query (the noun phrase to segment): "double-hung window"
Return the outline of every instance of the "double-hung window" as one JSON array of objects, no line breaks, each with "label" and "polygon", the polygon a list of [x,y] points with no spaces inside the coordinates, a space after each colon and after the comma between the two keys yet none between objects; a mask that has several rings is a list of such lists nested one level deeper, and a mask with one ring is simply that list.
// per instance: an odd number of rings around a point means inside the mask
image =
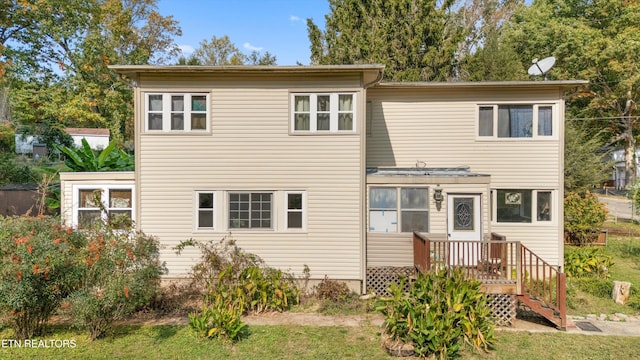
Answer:
[{"label": "double-hung window", "polygon": [[496,192],[496,218],[497,222],[506,223],[520,223],[549,222],[553,220],[552,191],[548,190],[512,189],[498,189]]},{"label": "double-hung window", "polygon": [[480,105],[478,109],[478,137],[483,138],[548,138],[554,136],[553,106],[542,104],[502,104],[500,105]]},{"label": "double-hung window", "polygon": [[369,194],[369,232],[376,232],[392,233],[401,232],[411,232],[416,231],[423,232],[427,232],[429,227],[429,213],[428,188],[418,187],[404,187],[400,188],[390,187],[371,187]]},{"label": "double-hung window", "polygon": [[214,230],[215,219],[214,215],[215,201],[214,203],[215,196],[214,192],[197,192],[197,229],[202,230]]},{"label": "double-hung window", "polygon": [[229,229],[272,229],[272,207],[273,193],[269,192],[229,192]]},{"label": "double-hung window", "polygon": [[294,133],[325,133],[348,132],[355,132],[355,94],[351,93],[301,93],[297,94],[292,94],[292,101],[291,128]]},{"label": "double-hung window", "polygon": [[209,110],[209,95],[205,93],[147,93],[145,96],[146,103],[145,110],[145,130],[149,132],[208,132],[210,127],[209,122],[210,113]]},{"label": "double-hung window", "polygon": [[305,197],[303,192],[285,192],[286,202],[286,230],[302,230],[305,226],[304,210],[305,208]]}]

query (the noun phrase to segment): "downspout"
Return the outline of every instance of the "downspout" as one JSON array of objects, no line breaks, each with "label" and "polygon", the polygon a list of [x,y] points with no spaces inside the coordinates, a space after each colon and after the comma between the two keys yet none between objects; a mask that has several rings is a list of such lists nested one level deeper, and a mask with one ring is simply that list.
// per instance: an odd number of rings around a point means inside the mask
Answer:
[{"label": "downspout", "polygon": [[362,294],[366,294],[367,288],[367,228],[366,224],[367,220],[367,189],[366,166],[366,148],[367,132],[366,127],[367,123],[366,116],[367,97],[366,93],[368,88],[378,83],[382,80],[384,68],[383,68],[378,71],[376,78],[371,82],[363,84],[364,102],[364,126],[362,126],[361,140],[362,144],[361,155],[362,153],[361,168],[362,179],[361,184],[362,189],[361,192],[362,196],[361,205],[361,214],[360,212],[362,227],[361,225],[362,252],[361,250],[362,264],[361,274],[362,278],[362,288],[360,292]]}]

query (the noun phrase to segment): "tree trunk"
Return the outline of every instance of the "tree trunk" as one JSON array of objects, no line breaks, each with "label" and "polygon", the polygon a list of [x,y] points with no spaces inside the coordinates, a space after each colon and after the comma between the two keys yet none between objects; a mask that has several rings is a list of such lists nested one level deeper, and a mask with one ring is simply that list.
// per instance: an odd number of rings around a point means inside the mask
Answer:
[{"label": "tree trunk", "polygon": [[635,146],[635,140],[633,137],[632,128],[633,127],[629,126],[626,131],[630,133],[626,136],[627,140],[625,143],[625,189],[628,190],[634,185],[636,177]]}]

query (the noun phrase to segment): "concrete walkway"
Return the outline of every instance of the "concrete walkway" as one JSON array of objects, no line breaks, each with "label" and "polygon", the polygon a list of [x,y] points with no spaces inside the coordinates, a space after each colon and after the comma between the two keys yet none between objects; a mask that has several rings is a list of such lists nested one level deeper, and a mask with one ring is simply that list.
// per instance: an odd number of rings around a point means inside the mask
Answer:
[{"label": "concrete walkway", "polygon": [[[338,315],[332,316],[315,313],[298,313],[284,312],[245,316],[242,320],[249,325],[264,326],[286,325],[299,326],[315,326],[319,327],[328,326],[356,327],[361,326],[382,326],[384,318],[381,314]],[[587,317],[570,317],[570,321],[577,325],[568,329],[565,333],[601,336],[635,336],[640,337],[640,316],[627,316],[622,314],[608,316],[602,315],[591,315]],[[517,319],[512,327],[498,327],[497,331],[513,331],[546,332],[552,333],[561,331],[552,326],[546,325],[540,323]],[[188,317],[179,317],[129,320],[125,322],[129,324],[135,323],[141,325],[188,325]]]}]

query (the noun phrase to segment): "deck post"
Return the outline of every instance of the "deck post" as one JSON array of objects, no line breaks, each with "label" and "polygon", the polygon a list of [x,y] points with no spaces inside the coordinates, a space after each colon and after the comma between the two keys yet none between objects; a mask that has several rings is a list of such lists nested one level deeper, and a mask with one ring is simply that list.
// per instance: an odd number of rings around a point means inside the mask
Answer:
[{"label": "deck post", "polygon": [[525,293],[524,289],[525,283],[522,278],[523,270],[523,257],[522,246],[520,242],[516,242],[516,290],[520,296]]},{"label": "deck post", "polygon": [[558,271],[557,280],[557,296],[556,296],[558,304],[557,304],[560,315],[561,324],[559,329],[566,330],[567,326],[566,296],[566,274]]}]

